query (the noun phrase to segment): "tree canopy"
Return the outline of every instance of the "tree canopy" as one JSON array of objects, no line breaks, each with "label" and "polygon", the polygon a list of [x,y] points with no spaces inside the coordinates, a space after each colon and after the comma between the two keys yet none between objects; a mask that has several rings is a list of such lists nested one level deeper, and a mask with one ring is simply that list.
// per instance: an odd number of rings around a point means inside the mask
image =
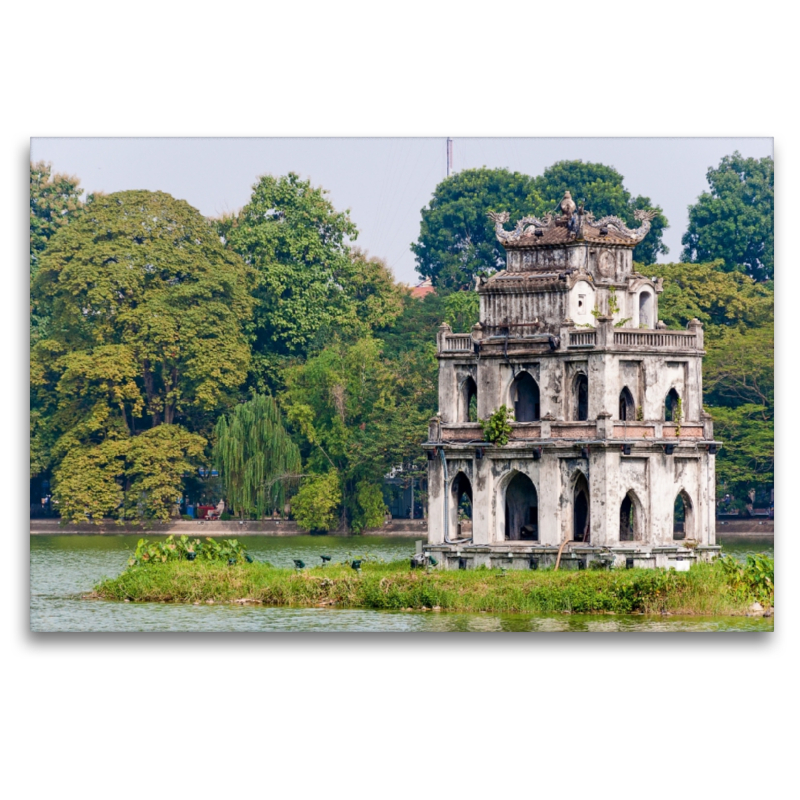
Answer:
[{"label": "tree canopy", "polygon": [[[44,309],[50,320],[47,336],[34,344],[31,357],[32,389],[39,412],[34,438],[39,468],[57,466],[55,494],[66,509],[66,491],[74,493],[82,472],[75,470],[68,483],[65,462],[78,457],[80,449],[93,450],[90,460],[107,479],[124,474],[113,464],[122,457],[142,463],[140,434],[161,425],[170,426],[169,440],[188,457],[209,431],[215,415],[231,401],[245,377],[249,363],[249,350],[243,328],[251,312],[250,273],[239,257],[224,248],[213,227],[194,208],[161,192],[131,191],[90,198],[83,213],[53,236],[42,256],[33,287],[34,309]],[[187,439],[179,424],[202,436],[198,439]],[[172,497],[180,495],[180,480],[171,486]],[[165,428],[152,441],[168,436]],[[127,475],[129,488],[138,485]]]},{"label": "tree canopy", "polygon": [[228,246],[254,268],[257,278],[254,294],[255,304],[252,326],[253,371],[250,384],[260,392],[280,385],[280,369],[293,361],[318,351],[334,331],[360,333],[377,324],[388,324],[400,311],[399,297],[388,267],[349,245],[359,234],[347,211],[339,213],[326,197],[326,192],[290,173],[283,177],[263,176],[254,186],[250,201],[241,211],[218,222],[218,227]]},{"label": "tree canopy", "polygon": [[428,277],[440,292],[468,288],[476,274],[504,268],[506,252],[496,238],[494,225],[488,217],[490,211],[508,211],[514,219],[530,213],[528,199],[532,179],[523,174],[502,169],[470,169],[457,173],[438,184],[430,202],[421,212],[422,216],[419,239],[410,246],[417,259],[417,271],[424,277]]},{"label": "tree canopy", "polygon": [[404,454],[412,447],[417,451],[427,418],[413,401],[413,392],[398,391],[398,384],[402,379],[382,355],[380,342],[372,337],[364,337],[350,344],[337,339],[304,364],[286,370],[286,390],[283,401],[287,416],[300,430],[308,443],[307,464],[315,472],[335,471],[339,477],[342,496],[341,518],[343,525],[358,528],[359,521],[371,516],[368,509],[374,509],[374,493],[364,487],[364,483],[379,486],[390,467],[403,462]]},{"label": "tree canopy", "polygon": [[224,484],[228,503],[234,513],[252,515],[261,518],[274,509],[283,509],[287,495],[287,490],[300,481],[302,469],[300,451],[284,428],[278,406],[273,397],[255,394],[251,399],[235,407],[230,414],[221,416],[216,424],[213,461],[219,468]]},{"label": "tree canopy", "polygon": [[584,202],[586,210],[592,212],[597,219],[606,216],[619,216],[629,227],[639,227],[634,217],[634,211],[641,209],[650,209],[658,212],[651,222],[651,228],[644,240],[635,247],[633,254],[634,261],[645,264],[655,263],[659,254],[668,254],[668,249],[662,240],[664,229],[668,227],[668,222],[660,207],[652,204],[650,198],[641,196],[633,197],[623,184],[624,178],[616,169],[605,165],[577,160],[565,160],[548,167],[541,175],[533,179],[528,212],[538,216],[555,211],[562,201],[565,191],[570,191],[576,203]]},{"label": "tree canopy", "polygon": [[774,483],[774,294],[772,288],[738,272],[723,272],[720,260],[707,264],[682,263],[650,266],[652,273],[664,278],[664,290],[659,301],[659,317],[670,327],[684,327],[693,316],[704,322],[706,355],[703,366],[704,402],[715,423],[715,434],[723,443],[716,465],[719,494],[734,494],[741,506],[751,488],[765,495]]},{"label": "tree canopy", "polygon": [[708,168],[707,177],[710,190],[700,195],[696,203],[689,207],[689,226],[682,238],[683,249],[681,260],[692,262],[721,261],[723,270],[744,273],[759,281],[772,280],[774,273],[774,162],[769,156],[761,159],[745,158],[738,151],[724,157],[717,168]]},{"label": "tree canopy", "polygon": [[577,160],[557,162],[536,178],[503,169],[467,169],[439,183],[428,206],[422,210],[419,240],[411,245],[420,275],[430,278],[437,289],[444,292],[469,288],[475,275],[504,268],[506,261],[505,250],[496,238],[494,226],[488,217],[490,211],[510,213],[512,221],[531,214],[541,216],[556,209],[568,189],[577,202],[584,201],[587,209],[597,217],[617,215],[632,227],[638,227],[633,214],[638,209],[652,209],[658,212],[647,236],[634,250],[634,260],[644,263],[655,263],[659,254],[669,252],[661,239],[668,222],[661,209],[644,196],[633,197],[623,184],[623,176],[612,167]]}]

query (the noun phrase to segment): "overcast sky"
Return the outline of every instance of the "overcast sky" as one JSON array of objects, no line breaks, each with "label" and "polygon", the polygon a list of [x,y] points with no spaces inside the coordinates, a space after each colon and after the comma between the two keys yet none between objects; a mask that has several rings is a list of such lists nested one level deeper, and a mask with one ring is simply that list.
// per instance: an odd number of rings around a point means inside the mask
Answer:
[{"label": "overcast sky", "polygon": [[[281,175],[293,171],[328,190],[331,201],[340,210],[348,208],[360,233],[356,244],[387,261],[399,281],[415,284],[419,280],[409,245],[419,234],[420,213],[446,172],[445,138],[36,138],[31,140],[31,159],[50,161],[55,171],[76,174],[85,190],[111,192],[132,189],[161,190],[185,200],[209,217],[238,209],[248,201],[253,183],[263,174]],[[485,166],[505,168],[535,176],[558,160],[571,159],[598,162],[615,167],[624,177],[625,187],[634,195],[643,194],[662,207],[671,225],[663,237],[670,251],[661,261],[679,260],[680,241],[688,220],[687,208],[707,187],[706,170],[736,150],[755,158],[774,155],[772,138],[454,138],[454,170]]]}]

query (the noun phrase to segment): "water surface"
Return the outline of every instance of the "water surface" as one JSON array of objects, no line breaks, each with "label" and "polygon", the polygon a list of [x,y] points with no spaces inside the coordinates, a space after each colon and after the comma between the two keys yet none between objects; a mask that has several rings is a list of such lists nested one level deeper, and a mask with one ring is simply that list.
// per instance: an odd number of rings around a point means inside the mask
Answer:
[{"label": "water surface", "polygon": [[[316,631],[405,632],[588,631],[593,632],[772,631],[773,619],[580,615],[550,615],[431,612],[394,612],[371,610],[276,608],[145,603],[141,604],[86,600],[81,597],[103,578],[115,576],[124,569],[139,537],[135,536],[35,536],[30,536],[31,624],[32,631],[232,631]],[[330,555],[334,561],[364,557],[391,560],[410,557],[414,550],[414,539],[379,537],[250,537],[244,541],[254,558],[290,568],[297,557],[310,566],[321,563],[320,554]],[[756,552],[773,553],[773,541],[762,538],[723,544],[726,550],[741,558]]]}]

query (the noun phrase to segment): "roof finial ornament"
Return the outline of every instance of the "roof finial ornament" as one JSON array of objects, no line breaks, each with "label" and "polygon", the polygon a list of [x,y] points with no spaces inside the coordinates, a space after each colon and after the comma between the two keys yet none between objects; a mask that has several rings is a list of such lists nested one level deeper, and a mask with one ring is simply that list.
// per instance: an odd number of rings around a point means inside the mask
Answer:
[{"label": "roof finial ornament", "polygon": [[572,199],[570,191],[565,191],[560,207],[564,218],[570,218],[576,209],[576,204]]}]

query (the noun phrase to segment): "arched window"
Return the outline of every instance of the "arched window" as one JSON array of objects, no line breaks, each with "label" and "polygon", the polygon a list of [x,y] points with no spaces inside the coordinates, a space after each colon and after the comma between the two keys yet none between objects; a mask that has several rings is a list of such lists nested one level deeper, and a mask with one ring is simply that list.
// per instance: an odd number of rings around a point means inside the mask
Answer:
[{"label": "arched window", "polygon": [[652,328],[654,323],[653,314],[653,296],[650,292],[644,291],[639,296],[639,325]]},{"label": "arched window", "polygon": [[451,486],[451,497],[450,506],[451,512],[452,530],[456,532],[456,537],[465,533],[470,536],[473,513],[472,506],[472,489],[470,480],[463,472],[459,472],[453,480]]},{"label": "arched window", "polygon": [[628,492],[622,502],[620,509],[620,518],[619,541],[633,541],[642,537],[639,528],[639,523],[636,506],[632,492]]},{"label": "arched window", "polygon": [[507,486],[505,497],[505,540],[529,540],[538,541],[538,496],[535,486],[529,477],[522,473],[517,473]]},{"label": "arched window", "polygon": [[459,399],[459,422],[477,422],[477,386],[473,378],[470,375],[462,384]]},{"label": "arched window", "polygon": [[665,399],[665,414],[664,419],[668,422],[679,422],[678,406],[680,398],[675,388],[671,388]]},{"label": "arched window", "polygon": [[527,422],[540,420],[540,394],[538,385],[532,376],[527,372],[522,372],[516,376],[511,388],[511,399],[513,403],[515,420],[519,422]]},{"label": "arched window", "polygon": [[633,398],[631,393],[627,387],[624,387],[619,397],[619,420],[624,421],[632,421],[635,417],[635,408]]},{"label": "arched window", "polygon": [[574,419],[583,421],[588,420],[588,379],[586,375],[582,373],[575,378],[574,387]]},{"label": "arched window", "polygon": [[675,499],[673,511],[673,539],[677,540],[690,539],[694,538],[694,516],[692,503],[688,494],[685,490],[681,490]]},{"label": "arched window", "polygon": [[589,494],[589,487],[585,477],[581,474],[575,484],[573,495],[573,540],[580,542],[590,542],[590,517]]}]

